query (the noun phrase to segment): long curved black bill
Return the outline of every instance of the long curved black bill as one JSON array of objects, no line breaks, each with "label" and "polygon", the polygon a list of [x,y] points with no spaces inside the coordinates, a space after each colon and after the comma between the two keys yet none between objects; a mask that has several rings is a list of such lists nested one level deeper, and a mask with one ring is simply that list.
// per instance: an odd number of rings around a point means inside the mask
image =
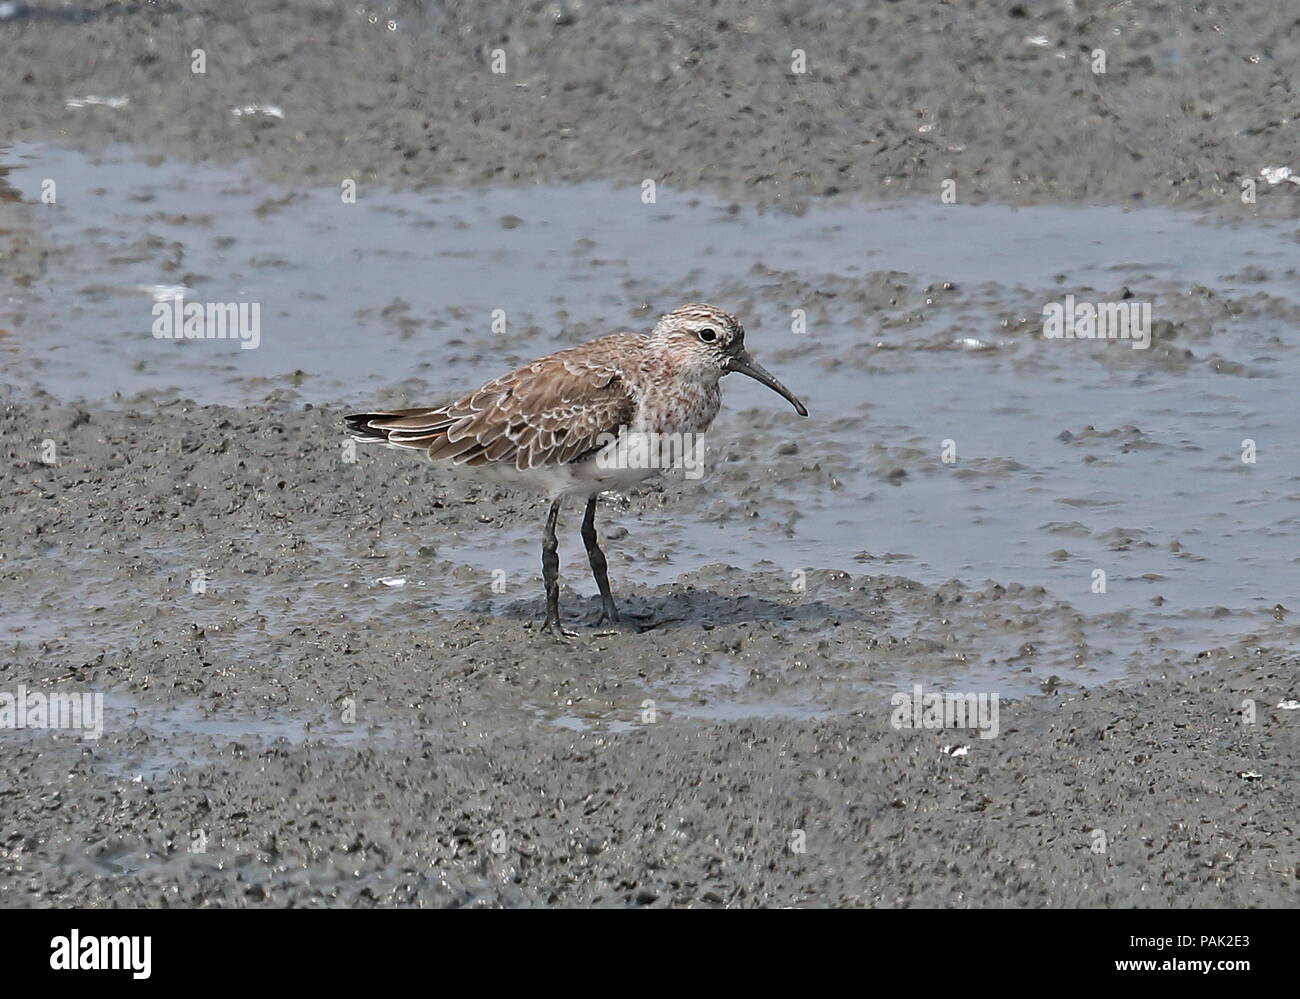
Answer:
[{"label": "long curved black bill", "polygon": [[756,380],[779,394],[789,401],[800,415],[805,417],[809,414],[803,403],[778,380],[749,355],[748,351],[743,350],[737,355],[729,359],[726,368],[728,372],[742,373]]}]

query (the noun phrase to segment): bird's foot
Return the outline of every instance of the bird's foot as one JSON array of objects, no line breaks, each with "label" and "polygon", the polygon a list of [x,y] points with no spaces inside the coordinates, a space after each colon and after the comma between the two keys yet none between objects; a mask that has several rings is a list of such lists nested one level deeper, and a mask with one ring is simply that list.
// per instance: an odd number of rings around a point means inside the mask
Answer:
[{"label": "bird's foot", "polygon": [[557,619],[548,618],[543,624],[540,629],[541,633],[550,635],[557,641],[566,641],[569,639],[577,637],[577,633],[564,628]]},{"label": "bird's foot", "polygon": [[649,620],[632,615],[622,615],[612,606],[607,608],[603,608],[595,624],[599,634],[608,635],[621,633],[626,634],[638,634],[647,630],[653,626]]}]

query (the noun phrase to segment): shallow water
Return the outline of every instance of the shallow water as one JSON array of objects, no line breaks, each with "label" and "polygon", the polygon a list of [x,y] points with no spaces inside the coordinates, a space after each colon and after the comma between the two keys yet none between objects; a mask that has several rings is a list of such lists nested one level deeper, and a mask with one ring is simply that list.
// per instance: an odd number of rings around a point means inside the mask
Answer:
[{"label": "shallow water", "polygon": [[[655,512],[623,522],[633,536],[608,547],[616,577],[656,585],[709,563],[837,568],[978,586],[989,579],[1039,585],[1096,618],[1101,677],[1119,677],[1154,634],[1163,650],[1190,653],[1268,628],[1292,607],[1300,560],[1300,447],[1294,432],[1300,305],[1294,223],[1233,223],[1152,208],[830,203],[799,217],[660,188],[657,205],[642,205],[639,188],[598,186],[397,193],[360,186],[358,204],[343,204],[336,190],[272,188],[248,173],[136,159],[121,151],[99,158],[26,146],[0,155],[13,191],[36,202],[43,178],[56,179],[59,204],[41,209],[59,258],[34,287],[8,289],[0,311],[7,379],[30,381],[60,398],[92,401],[171,387],[200,403],[242,403],[278,389],[329,407],[440,399],[531,357],[618,327],[645,328],[679,300],[713,299],[742,313],[755,352],[810,405],[804,422],[758,385],[729,378],[714,454],[743,437],[754,477],[786,473],[777,497],[791,506],[787,531],[733,519],[722,526]],[[1113,300],[1124,290],[1151,303],[1158,328],[1151,351],[1088,341],[1047,341],[1039,334],[1041,306],[1071,293],[1081,300]],[[381,608],[416,592],[434,606],[462,607],[482,597],[415,564],[371,571],[321,540],[315,599],[295,605],[298,614],[329,609],[342,582],[374,589]],[[261,345],[253,351],[230,341],[162,342],[149,334],[155,292],[184,285],[196,300],[261,302]],[[536,574],[536,532],[515,527],[446,539],[438,559]],[[778,445],[793,444],[827,474],[817,477],[767,464]],[[807,309],[808,334],[791,333],[791,309]],[[386,594],[380,575],[407,575],[409,585]],[[583,564],[577,539],[566,538],[565,565]],[[957,463],[938,460],[943,440],[956,441]],[[671,559],[656,558],[656,538],[672,537]],[[1255,464],[1240,460],[1245,438],[1259,446]],[[506,333],[491,332],[494,309],[505,310]],[[1106,593],[1093,593],[1095,569],[1106,571]],[[693,488],[729,489],[711,476]]]},{"label": "shallow water", "polygon": [[296,746],[308,744],[345,750],[390,745],[402,738],[412,739],[417,734],[372,725],[343,723],[334,715],[322,712],[311,718],[295,713],[269,709],[258,715],[250,715],[245,708],[220,710],[191,701],[179,701],[164,705],[142,701],[123,694],[102,694],[99,734],[92,737],[75,728],[69,730],[23,729],[0,731],[0,746],[7,742],[16,745],[47,744],[51,740],[71,741],[91,751],[87,757],[95,769],[109,776],[148,782],[160,779],[174,769],[185,770],[210,763],[215,752],[234,744],[263,750],[277,744]]}]

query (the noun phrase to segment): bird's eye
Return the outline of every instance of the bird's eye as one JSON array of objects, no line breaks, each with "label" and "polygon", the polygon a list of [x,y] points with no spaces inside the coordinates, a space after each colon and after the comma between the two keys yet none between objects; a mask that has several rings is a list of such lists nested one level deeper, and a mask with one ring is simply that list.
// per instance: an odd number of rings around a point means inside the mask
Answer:
[{"label": "bird's eye", "polygon": [[708,343],[714,342],[717,338],[717,332],[711,328],[699,329],[697,336],[698,335],[701,341]]}]

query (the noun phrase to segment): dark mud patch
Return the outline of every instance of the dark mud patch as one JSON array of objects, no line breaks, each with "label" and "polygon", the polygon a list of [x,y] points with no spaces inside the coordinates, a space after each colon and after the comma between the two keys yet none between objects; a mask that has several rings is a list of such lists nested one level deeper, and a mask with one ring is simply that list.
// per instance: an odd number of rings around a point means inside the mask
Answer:
[{"label": "dark mud patch", "polygon": [[[1262,173],[1287,167],[1290,75],[1299,44],[1287,5],[1237,0],[1210,8],[1178,4],[1013,6],[993,0],[962,4],[845,6],[826,2],[719,2],[699,10],[644,2],[609,6],[573,3],[520,5],[501,0],[451,5],[409,0],[327,6],[303,0],[193,0],[176,4],[5,4],[0,91],[7,94],[5,134],[29,141],[59,140],[95,150],[113,142],[145,143],[169,158],[199,162],[254,160],[269,180],[337,186],[346,177],[365,185],[551,184],[593,179],[699,190],[801,210],[817,200],[842,195],[939,197],[944,181],[955,181],[960,202],[1106,201],[1121,204],[1188,203],[1240,210],[1241,181],[1258,183],[1258,209],[1294,218],[1300,188]],[[86,94],[113,96],[126,104],[68,106]],[[192,72],[196,47],[208,55],[204,74]],[[1106,73],[1094,72],[1097,49],[1106,53]],[[113,59],[87,60],[86,52],[113,52]],[[794,72],[798,49],[807,72]]]}]

